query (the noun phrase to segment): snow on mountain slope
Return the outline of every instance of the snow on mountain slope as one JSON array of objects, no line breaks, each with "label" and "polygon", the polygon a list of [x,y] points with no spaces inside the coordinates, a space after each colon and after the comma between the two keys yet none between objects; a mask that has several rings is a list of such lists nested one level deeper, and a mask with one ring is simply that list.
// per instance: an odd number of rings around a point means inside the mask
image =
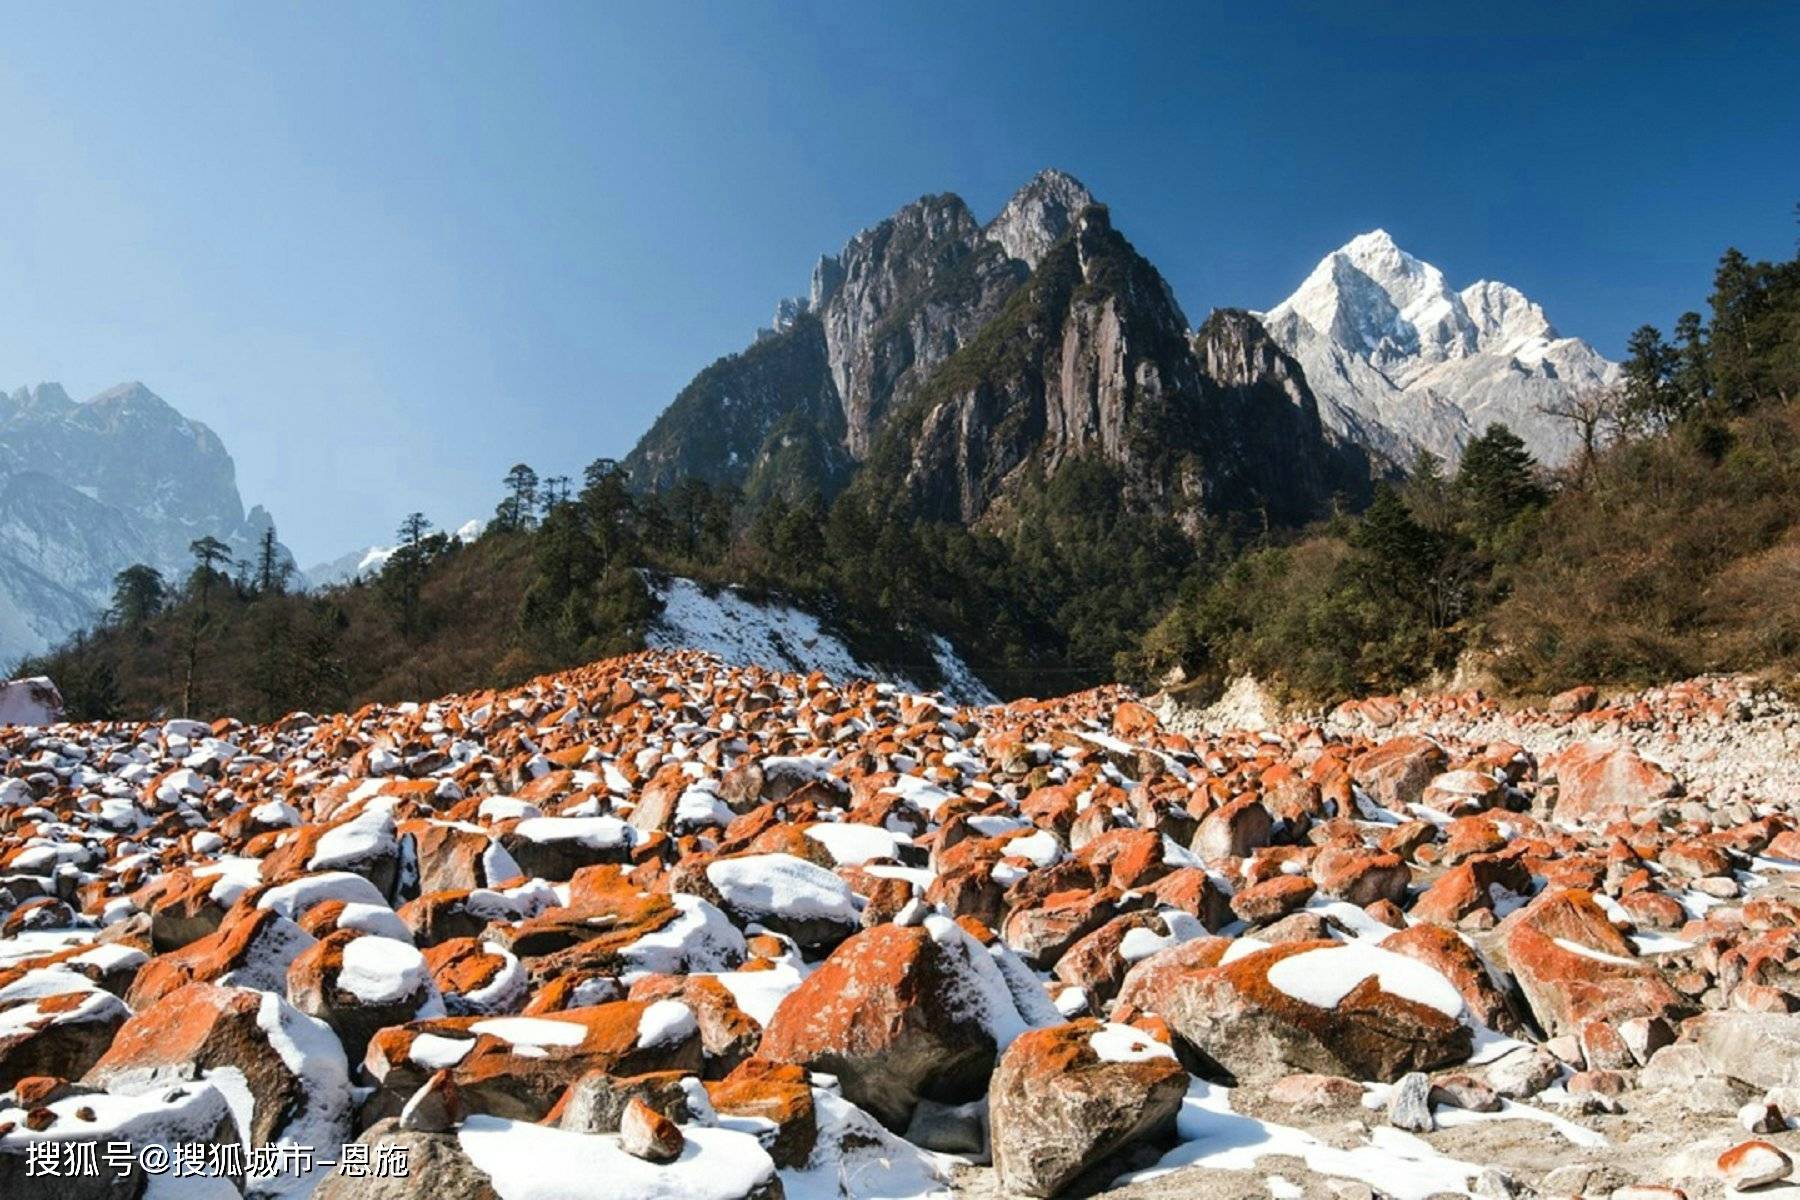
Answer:
[{"label": "snow on mountain slope", "polygon": [[[905,690],[916,692],[927,690],[912,678],[865,663],[841,638],[827,630],[817,616],[779,601],[758,601],[736,587],[707,588],[689,578],[647,578],[664,608],[646,636],[646,649],[695,649],[709,652],[734,665],[759,665],[803,673],[819,670],[834,679],[867,678],[886,680]],[[958,656],[948,640],[933,636],[933,654],[944,694],[957,703],[980,705],[998,703],[998,698]]]},{"label": "snow on mountain slope", "polygon": [[123,384],[78,404],[56,383],[0,394],[0,666],[44,650],[97,619],[110,600],[114,574],[133,563],[149,563],[174,583],[190,569],[189,543],[208,535],[226,542],[237,558],[251,557],[271,520],[261,507],[246,513],[235,480],[235,465],[217,435],[204,424],[187,418],[139,383]]},{"label": "snow on mountain slope", "polygon": [[1383,229],[1358,236],[1323,259],[1296,292],[1263,316],[1270,334],[1301,363],[1328,426],[1404,466],[1420,447],[1453,462],[1467,441],[1493,423],[1506,423],[1544,463],[1561,463],[1575,448],[1574,432],[1542,409],[1572,391],[1616,382],[1619,368],[1581,339],[1561,336],[1538,305],[1507,284],[1482,280],[1456,292],[1439,269],[1403,251]]}]

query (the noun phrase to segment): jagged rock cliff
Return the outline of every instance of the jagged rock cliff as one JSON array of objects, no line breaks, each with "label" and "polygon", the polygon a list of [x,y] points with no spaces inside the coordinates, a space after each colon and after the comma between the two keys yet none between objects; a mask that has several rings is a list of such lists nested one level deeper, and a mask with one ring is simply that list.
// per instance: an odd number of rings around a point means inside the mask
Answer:
[{"label": "jagged rock cliff", "polygon": [[[1062,172],[1046,171],[1034,178],[984,227],[955,195],[925,197],[858,236],[816,266],[805,315],[783,308],[775,327],[743,354],[718,361],[686,388],[627,459],[635,485],[657,490],[686,475],[792,499],[816,490],[830,497],[867,464],[885,503],[904,502],[926,517],[972,523],[1072,460],[1092,457],[1119,471],[1133,507],[1196,526],[1205,513],[1226,508],[1261,511],[1265,520],[1298,521],[1316,514],[1332,491],[1357,491],[1361,454],[1326,435],[1297,366],[1271,345],[1241,352],[1231,379],[1210,378],[1171,290],[1152,266],[1135,252],[1082,184]],[[1241,341],[1255,321],[1245,316],[1232,327]]]}]

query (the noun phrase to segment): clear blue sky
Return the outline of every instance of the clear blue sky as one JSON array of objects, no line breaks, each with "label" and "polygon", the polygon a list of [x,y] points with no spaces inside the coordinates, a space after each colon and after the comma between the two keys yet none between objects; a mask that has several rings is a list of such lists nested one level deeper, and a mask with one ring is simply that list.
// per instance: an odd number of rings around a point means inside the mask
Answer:
[{"label": "clear blue sky", "polygon": [[246,501],[267,503],[304,563],[383,537],[413,507],[448,525],[491,510],[504,468],[522,458],[550,474],[625,451],[685,380],[712,358],[743,346],[780,296],[803,292],[815,257],[923,192],[958,191],[984,218],[1040,166],[1069,169],[1112,206],[1116,222],[1166,274],[1193,321],[1216,305],[1270,306],[1330,248],[1377,224],[1460,283],[1500,277],[1540,300],[1559,325],[1617,355],[1630,328],[1701,304],[1718,251],[1731,242],[1760,257],[1791,254],[1800,188],[1800,8],[1777,4],[1484,5],[1458,18],[1443,4],[759,4],[576,3],[17,4],[0,21],[0,387],[56,378],[79,397],[134,377],[217,429],[235,454]]}]

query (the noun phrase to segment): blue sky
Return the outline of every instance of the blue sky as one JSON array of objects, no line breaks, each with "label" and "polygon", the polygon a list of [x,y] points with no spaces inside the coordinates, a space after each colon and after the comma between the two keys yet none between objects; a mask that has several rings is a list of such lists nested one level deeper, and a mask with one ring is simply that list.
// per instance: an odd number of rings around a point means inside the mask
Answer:
[{"label": "blue sky", "polygon": [[490,511],[512,461],[575,475],[590,457],[622,454],[696,369],[745,343],[782,295],[803,293],[813,259],[921,193],[955,190],[984,218],[1040,166],[1069,169],[1112,206],[1116,224],[1164,271],[1193,321],[1217,305],[1272,305],[1329,249],[1378,224],[1460,284],[1485,276],[1510,281],[1544,304],[1554,322],[1617,355],[1630,328],[1701,304],[1718,251],[1733,242],[1759,257],[1791,254],[1800,189],[1800,8],[1773,4],[1440,5],[1354,4],[712,4],[19,4],[0,18],[0,387],[56,378],[79,397],[134,377],[219,431],[235,455],[246,501],[266,503],[304,563],[383,537],[414,507],[447,525]]}]

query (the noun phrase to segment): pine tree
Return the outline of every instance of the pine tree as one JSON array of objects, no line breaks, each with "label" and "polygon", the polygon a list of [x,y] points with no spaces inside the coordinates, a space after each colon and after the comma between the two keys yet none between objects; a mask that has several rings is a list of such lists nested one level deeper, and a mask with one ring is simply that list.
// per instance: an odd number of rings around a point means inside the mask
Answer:
[{"label": "pine tree", "polygon": [[422,513],[413,512],[403,519],[398,531],[399,545],[383,567],[379,581],[384,597],[397,612],[402,635],[414,637],[420,631],[420,606],[423,583],[435,551],[447,545],[447,540],[441,535],[428,536],[433,525]]},{"label": "pine tree", "polygon": [[1479,542],[1491,539],[1524,511],[1543,505],[1548,496],[1538,478],[1537,465],[1521,439],[1504,424],[1494,423],[1465,447],[1454,486]]},{"label": "pine tree", "polygon": [[1679,317],[1674,328],[1677,358],[1671,377],[1672,385],[1681,397],[1681,406],[1684,411],[1703,411],[1711,408],[1712,390],[1706,329],[1699,313],[1690,310]]},{"label": "pine tree", "polygon": [[494,524],[498,529],[514,531],[530,528],[535,522],[539,496],[539,479],[535,471],[524,462],[513,465],[503,481],[508,493],[496,509]]},{"label": "pine tree", "polygon": [[593,542],[602,564],[612,563],[626,555],[633,540],[634,501],[628,487],[628,471],[615,460],[600,457],[584,469],[584,484],[579,500],[588,534]]},{"label": "pine tree", "polygon": [[287,581],[294,568],[281,550],[274,525],[270,523],[263,531],[259,543],[253,589],[258,596],[279,595],[285,593]]},{"label": "pine tree", "polygon": [[1667,430],[1683,412],[1683,399],[1676,390],[1673,377],[1680,363],[1680,350],[1665,341],[1661,332],[1654,326],[1646,324],[1634,331],[1627,341],[1627,359],[1623,366],[1623,415],[1628,426],[1637,433],[1652,434]]},{"label": "pine tree", "polygon": [[198,597],[190,624],[185,658],[181,710],[184,717],[191,716],[196,702],[196,681],[201,637],[211,622],[210,600],[214,581],[221,576],[220,567],[231,563],[229,546],[209,535],[190,543],[190,551],[196,560],[196,568],[190,577],[189,590]]},{"label": "pine tree", "polygon": [[141,563],[126,568],[115,575],[111,614],[118,623],[128,628],[140,628],[161,612],[168,598],[168,587],[161,573],[152,567]]}]

